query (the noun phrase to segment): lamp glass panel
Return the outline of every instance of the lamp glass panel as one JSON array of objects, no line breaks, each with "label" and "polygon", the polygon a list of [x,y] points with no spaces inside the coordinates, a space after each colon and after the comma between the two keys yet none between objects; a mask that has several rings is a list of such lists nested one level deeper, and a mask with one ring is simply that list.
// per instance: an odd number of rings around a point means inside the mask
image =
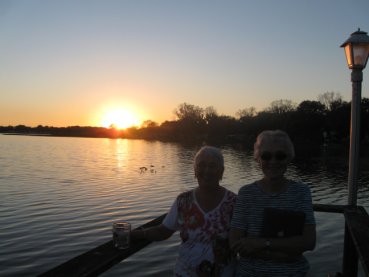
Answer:
[{"label": "lamp glass panel", "polygon": [[355,44],[353,47],[353,52],[354,64],[358,66],[361,66],[365,67],[368,58],[369,52],[369,44],[365,44],[361,43],[359,44]]},{"label": "lamp glass panel", "polygon": [[347,61],[348,66],[351,67],[352,67],[353,63],[352,64],[351,51],[351,44],[348,44],[344,46],[345,53]]}]

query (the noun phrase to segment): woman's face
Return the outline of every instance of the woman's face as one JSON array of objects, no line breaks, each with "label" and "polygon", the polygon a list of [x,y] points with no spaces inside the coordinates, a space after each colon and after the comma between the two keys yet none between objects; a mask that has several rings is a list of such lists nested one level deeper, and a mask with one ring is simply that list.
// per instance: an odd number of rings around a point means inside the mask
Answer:
[{"label": "woman's face", "polygon": [[204,153],[199,155],[195,163],[195,177],[197,178],[199,186],[207,187],[210,186],[218,185],[220,180],[222,179],[224,169],[217,158],[213,155]]},{"label": "woman's face", "polygon": [[288,150],[285,141],[282,139],[276,139],[266,138],[261,142],[258,160],[259,164],[265,177],[272,180],[277,179],[283,178],[290,160],[288,154]]}]

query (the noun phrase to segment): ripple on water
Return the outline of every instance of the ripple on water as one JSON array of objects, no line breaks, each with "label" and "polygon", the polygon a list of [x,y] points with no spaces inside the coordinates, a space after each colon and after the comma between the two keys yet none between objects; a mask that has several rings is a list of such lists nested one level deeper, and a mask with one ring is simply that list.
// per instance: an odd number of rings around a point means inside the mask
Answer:
[{"label": "ripple on water", "polygon": [[[192,165],[192,161],[196,148],[184,147],[178,144],[139,141],[72,138],[49,138],[6,136],[0,136],[0,149],[2,165],[0,169],[0,227],[0,272],[5,276],[34,276],[111,239],[111,225],[113,221],[126,220],[136,227],[166,212],[178,194],[196,186]],[[314,202],[328,204],[345,204],[347,192],[347,166],[335,162],[333,167],[329,165],[327,160],[315,159],[314,163],[294,164],[288,172],[289,176],[294,179],[300,179],[310,186]],[[154,243],[103,274],[103,276],[171,276],[180,239],[178,233],[168,240]],[[343,229],[342,215],[329,215],[317,212],[318,245],[315,251],[307,254],[312,265],[314,276],[325,276],[328,271],[334,272],[340,270]],[[224,148],[225,168],[222,184],[236,193],[242,185],[250,183],[260,178],[260,172],[251,154],[230,148]],[[369,171],[360,174],[358,202],[369,208]],[[145,165],[149,170],[143,173],[138,169]]]}]

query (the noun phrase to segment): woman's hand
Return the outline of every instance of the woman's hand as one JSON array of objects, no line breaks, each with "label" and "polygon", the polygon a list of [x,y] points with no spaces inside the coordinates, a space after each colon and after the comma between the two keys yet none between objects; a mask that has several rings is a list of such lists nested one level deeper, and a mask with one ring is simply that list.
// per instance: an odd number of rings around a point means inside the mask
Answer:
[{"label": "woman's hand", "polygon": [[232,249],[235,253],[239,253],[240,257],[250,257],[258,259],[269,260],[273,260],[283,262],[294,262],[301,254],[292,255],[278,250],[271,250],[267,248],[265,243],[266,239],[265,238],[251,237],[244,237],[237,242],[233,245]]},{"label": "woman's hand", "polygon": [[253,237],[242,237],[231,246],[231,247],[234,252],[238,253],[242,256],[248,256],[254,253],[259,252],[264,249],[265,249],[265,239],[261,238]]}]

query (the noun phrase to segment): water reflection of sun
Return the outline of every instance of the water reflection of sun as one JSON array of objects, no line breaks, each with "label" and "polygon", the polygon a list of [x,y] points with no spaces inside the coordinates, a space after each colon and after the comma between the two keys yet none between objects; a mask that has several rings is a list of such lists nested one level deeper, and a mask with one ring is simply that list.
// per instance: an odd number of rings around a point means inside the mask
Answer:
[{"label": "water reflection of sun", "polygon": [[138,118],[134,113],[124,109],[118,108],[107,111],[102,117],[101,122],[101,126],[108,128],[113,127],[119,129],[123,129],[134,126],[138,126],[140,122]]}]

